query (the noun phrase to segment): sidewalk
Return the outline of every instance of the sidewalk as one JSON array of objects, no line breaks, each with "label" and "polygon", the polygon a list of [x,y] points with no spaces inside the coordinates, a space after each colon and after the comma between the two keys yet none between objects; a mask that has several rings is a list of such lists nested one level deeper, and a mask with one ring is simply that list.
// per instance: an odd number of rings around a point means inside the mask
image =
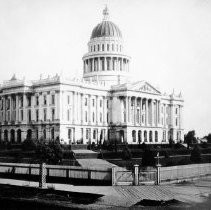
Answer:
[{"label": "sidewalk", "polygon": [[[129,207],[144,199],[162,201],[160,200],[167,201],[173,199],[187,203],[196,203],[203,202],[211,192],[211,176],[205,177],[195,181],[187,183],[155,186],[97,186],[76,186],[65,184],[61,184],[55,183],[47,184],[48,187],[52,187],[56,190],[76,192],[87,193],[100,194],[104,196],[99,199],[96,203],[88,205],[90,207],[96,207],[96,205],[103,206],[110,206]],[[7,184],[19,186],[25,186],[38,187],[38,182],[32,182],[19,180],[7,179],[0,179],[0,184]]]}]

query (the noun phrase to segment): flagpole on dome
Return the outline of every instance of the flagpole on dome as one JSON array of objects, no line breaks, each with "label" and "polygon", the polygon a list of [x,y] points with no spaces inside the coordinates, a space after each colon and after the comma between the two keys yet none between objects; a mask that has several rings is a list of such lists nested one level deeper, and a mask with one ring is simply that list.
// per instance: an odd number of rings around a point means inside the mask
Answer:
[{"label": "flagpole on dome", "polygon": [[103,17],[104,15],[103,20],[103,21],[107,21],[109,18],[109,11],[107,5],[105,5],[105,9],[103,11]]}]

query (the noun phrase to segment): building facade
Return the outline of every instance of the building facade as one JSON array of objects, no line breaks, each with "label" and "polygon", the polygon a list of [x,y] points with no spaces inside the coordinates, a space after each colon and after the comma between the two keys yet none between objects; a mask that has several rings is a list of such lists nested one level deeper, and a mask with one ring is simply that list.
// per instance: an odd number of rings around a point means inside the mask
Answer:
[{"label": "building facade", "polygon": [[3,82],[0,88],[0,141],[21,142],[26,139],[41,139],[52,140],[58,138],[65,143],[81,143],[111,141],[127,142],[132,144],[143,143],[167,143],[171,139],[175,141],[183,141],[183,106],[184,102],[181,94],[177,95],[173,93],[169,95],[162,93],[146,81],[141,81],[131,82],[130,77],[130,57],[125,53],[124,48],[122,34],[118,26],[109,20],[109,15],[107,7],[103,11],[103,20],[93,29],[90,40],[88,43],[88,51],[83,57],[83,78],[68,80],[59,75],[33,81],[20,80],[13,76],[10,80]]}]

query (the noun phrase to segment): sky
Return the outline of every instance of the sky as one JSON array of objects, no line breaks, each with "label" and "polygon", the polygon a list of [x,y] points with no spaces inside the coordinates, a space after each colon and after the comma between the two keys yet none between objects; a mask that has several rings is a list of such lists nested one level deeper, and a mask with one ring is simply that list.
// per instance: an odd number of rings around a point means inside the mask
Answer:
[{"label": "sky", "polygon": [[98,23],[102,21],[102,11],[107,3],[110,13],[110,20],[117,24],[122,32],[124,40],[124,48],[131,57],[131,61],[130,70],[137,80],[145,80],[159,89],[164,92],[170,93],[174,90],[175,94],[181,91],[184,99],[184,122],[185,132],[191,130],[195,130],[197,136],[202,137],[211,132],[211,18],[211,0],[5,0],[0,0],[0,83],[11,78],[14,73],[19,79],[23,78],[31,80],[39,79],[41,73],[45,78],[49,75],[62,74],[66,77],[78,77],[82,76],[82,57],[87,51],[87,46],[92,30]]}]

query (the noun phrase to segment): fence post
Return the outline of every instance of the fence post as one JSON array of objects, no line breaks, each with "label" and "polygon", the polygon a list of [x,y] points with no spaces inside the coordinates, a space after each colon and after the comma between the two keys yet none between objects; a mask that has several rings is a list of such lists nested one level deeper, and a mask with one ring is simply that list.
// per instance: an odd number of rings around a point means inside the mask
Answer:
[{"label": "fence post", "polygon": [[156,184],[159,185],[160,183],[160,171],[161,165],[159,164],[156,165],[157,171],[157,175],[156,179],[157,177]]},{"label": "fence post", "polygon": [[116,166],[113,166],[112,169],[112,186],[115,186],[116,184]]},{"label": "fence post", "polygon": [[39,187],[42,188],[46,188],[46,164],[45,163],[41,163],[40,166],[40,171],[39,172],[40,176]]},{"label": "fence post", "polygon": [[134,165],[134,185],[137,186],[139,185],[139,165],[135,164],[137,165]]}]

